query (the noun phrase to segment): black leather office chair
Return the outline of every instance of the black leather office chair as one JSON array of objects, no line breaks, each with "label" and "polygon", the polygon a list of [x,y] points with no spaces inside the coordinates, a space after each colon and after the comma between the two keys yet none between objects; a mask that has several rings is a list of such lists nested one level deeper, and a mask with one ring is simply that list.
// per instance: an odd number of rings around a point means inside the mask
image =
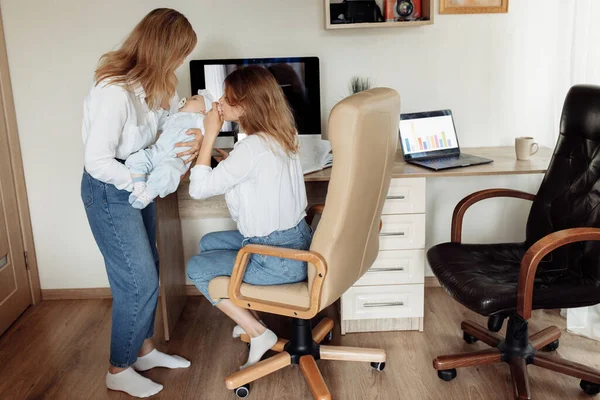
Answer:
[{"label": "black leather office chair", "polygon": [[[510,365],[513,385],[517,399],[531,399],[526,365],[530,364],[581,379],[580,386],[589,395],[597,394],[600,390],[600,371],[564,359],[548,352],[556,350],[561,332],[557,327],[550,327],[529,336],[527,320],[531,317],[532,309],[553,309],[589,306],[600,303],[600,87],[580,85],[570,89],[564,104],[560,127],[560,134],[551,162],[537,195],[505,189],[484,190],[473,194],[462,200],[455,209],[452,224],[451,242],[435,246],[427,254],[430,265],[444,288],[456,300],[478,314],[490,317],[488,330],[470,321],[463,322],[464,340],[470,343],[480,340],[493,348],[467,354],[440,356],[434,360],[434,367],[443,381],[456,378],[456,368],[505,362]],[[465,211],[474,203],[491,197],[512,197],[533,201],[527,224],[525,242],[504,244],[461,244],[462,221]],[[499,330],[504,316],[508,317],[507,336],[503,338],[493,332]]]}]

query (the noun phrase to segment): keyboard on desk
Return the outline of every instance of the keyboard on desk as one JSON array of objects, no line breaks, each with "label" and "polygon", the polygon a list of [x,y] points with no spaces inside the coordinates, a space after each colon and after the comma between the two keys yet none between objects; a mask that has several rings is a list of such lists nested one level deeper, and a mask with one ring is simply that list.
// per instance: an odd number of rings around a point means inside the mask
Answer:
[{"label": "keyboard on desk", "polygon": [[435,170],[438,170],[476,165],[491,163],[493,160],[465,154],[461,154],[459,155],[455,155],[425,160],[410,160],[411,163]]}]

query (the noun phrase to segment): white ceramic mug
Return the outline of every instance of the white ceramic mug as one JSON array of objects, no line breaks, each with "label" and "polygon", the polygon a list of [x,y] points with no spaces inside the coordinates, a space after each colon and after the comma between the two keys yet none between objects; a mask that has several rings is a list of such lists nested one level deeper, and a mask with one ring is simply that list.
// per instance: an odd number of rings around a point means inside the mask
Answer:
[{"label": "white ceramic mug", "polygon": [[515,140],[515,146],[516,156],[518,160],[529,160],[532,156],[538,152],[539,148],[538,144],[535,142],[533,137],[517,137]]}]

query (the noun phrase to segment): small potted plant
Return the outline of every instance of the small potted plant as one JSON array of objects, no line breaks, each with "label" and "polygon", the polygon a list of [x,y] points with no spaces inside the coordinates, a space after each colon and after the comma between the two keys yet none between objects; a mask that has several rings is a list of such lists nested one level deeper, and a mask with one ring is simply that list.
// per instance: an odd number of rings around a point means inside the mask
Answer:
[{"label": "small potted plant", "polygon": [[351,95],[366,90],[370,89],[373,87],[373,83],[370,78],[355,76],[351,78],[349,86],[350,92]]}]

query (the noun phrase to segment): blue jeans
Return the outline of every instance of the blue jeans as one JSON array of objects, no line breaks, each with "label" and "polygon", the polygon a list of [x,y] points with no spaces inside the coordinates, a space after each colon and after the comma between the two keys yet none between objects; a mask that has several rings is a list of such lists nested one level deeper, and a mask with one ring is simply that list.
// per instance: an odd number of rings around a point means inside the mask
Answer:
[{"label": "blue jeans", "polygon": [[156,208],[154,202],[142,210],[134,209],[128,202],[130,193],[124,190],[119,190],[113,185],[96,180],[84,171],[81,184],[81,195],[86,211],[89,224],[96,242],[103,256],[113,298],[110,362],[114,367],[125,368],[134,363],[144,340],[153,336],[155,315],[159,290],[158,267],[158,252],[156,246]]},{"label": "blue jeans", "polygon": [[[282,231],[276,231],[265,237],[256,237],[246,238],[238,231],[229,231],[209,233],[200,240],[200,253],[189,260],[187,266],[187,274],[199,290],[213,305],[217,304],[209,295],[208,290],[209,282],[214,278],[220,276],[231,276],[236,257],[239,250],[247,244],[257,244],[304,250],[309,250],[312,238],[312,230],[303,219],[296,227]],[[307,262],[253,254],[250,259],[242,281],[254,285],[276,285],[293,283],[304,281],[307,277]]]}]

